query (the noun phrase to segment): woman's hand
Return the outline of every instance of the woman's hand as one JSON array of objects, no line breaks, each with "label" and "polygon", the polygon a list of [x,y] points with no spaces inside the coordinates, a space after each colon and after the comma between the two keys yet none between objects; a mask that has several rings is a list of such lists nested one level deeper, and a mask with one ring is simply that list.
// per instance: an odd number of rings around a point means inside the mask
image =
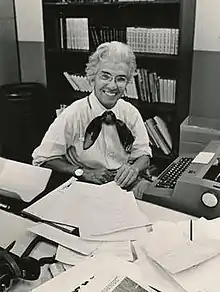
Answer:
[{"label": "woman's hand", "polygon": [[142,199],[143,195],[147,190],[149,186],[152,183],[144,179],[141,179],[134,187],[132,190],[136,199]]},{"label": "woman's hand", "polygon": [[120,187],[125,188],[132,184],[137,178],[139,173],[139,169],[133,165],[131,165],[127,163],[128,164],[123,164],[118,170],[114,180]]},{"label": "woman's hand", "polygon": [[106,183],[107,183],[114,180],[115,173],[110,170],[109,170],[105,168],[102,168],[98,169],[84,169],[84,172],[82,178],[83,181],[92,183],[100,185]]}]

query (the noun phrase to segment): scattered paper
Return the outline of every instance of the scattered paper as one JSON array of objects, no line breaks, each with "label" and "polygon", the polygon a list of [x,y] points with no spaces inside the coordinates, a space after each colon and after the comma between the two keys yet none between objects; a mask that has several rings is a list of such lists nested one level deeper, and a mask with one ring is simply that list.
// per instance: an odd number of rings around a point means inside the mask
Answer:
[{"label": "scattered paper", "polygon": [[78,253],[72,250],[66,248],[60,245],[58,246],[56,256],[56,260],[63,263],[71,265],[75,265],[84,260],[99,254],[106,253],[111,254],[115,256],[117,256],[127,261],[133,261],[133,256],[131,248],[131,244],[130,241],[125,241],[123,242],[104,242],[93,252],[89,255],[86,256]]},{"label": "scattered paper", "polygon": [[17,193],[24,202],[29,202],[33,199],[45,189],[50,177],[52,170],[45,168],[34,166],[27,164],[11,160],[0,158],[0,188],[13,192]]},{"label": "scattered paper", "polygon": [[[183,225],[177,224],[170,222],[160,222],[160,223],[153,225],[153,232],[147,234],[147,239],[142,244],[146,249],[149,256],[158,263],[165,269],[171,273],[176,273],[188,269],[205,261],[219,254],[220,250],[220,245],[214,240],[206,237],[204,238],[195,239],[193,235],[193,241],[189,240],[189,236],[187,239],[185,228],[182,230]],[[188,227],[190,230],[190,223]]]},{"label": "scattered paper", "polygon": [[216,153],[210,152],[201,152],[193,159],[192,163],[208,164],[211,160],[215,154]]},{"label": "scattered paper", "polygon": [[220,255],[217,256],[198,265],[194,267],[173,275],[172,274],[173,278],[189,292],[219,292],[220,282],[219,272],[220,260]]},{"label": "scattered paper", "polygon": [[151,284],[160,291],[167,292],[186,292],[186,291],[171,275],[156,262],[149,257],[146,250],[139,241],[137,241],[132,243],[137,257],[137,259],[135,262],[140,268],[140,272],[146,277],[151,279]]},{"label": "scattered paper", "polygon": [[76,251],[85,255],[87,255],[94,251],[100,244],[100,242],[87,241],[82,239],[81,238],[71,234],[62,231],[56,228],[46,224],[41,223],[29,229],[29,231],[30,231],[36,234],[51,240],[59,244]]},{"label": "scattered paper", "polygon": [[110,234],[96,235],[84,234],[82,230],[80,233],[80,237],[87,240],[100,241],[109,241],[107,242],[116,241],[124,241],[133,240],[144,239],[146,234],[152,230],[152,225],[147,226],[132,228],[115,232],[109,233]]},{"label": "scattered paper", "polygon": [[116,231],[137,227],[145,226],[150,224],[149,220],[144,213],[139,210],[133,193],[124,191],[114,182],[103,185],[102,186],[74,181],[71,186],[67,188],[65,192],[55,191],[53,195],[47,195],[48,199],[45,199],[36,203],[36,209],[33,205],[32,209],[40,218],[56,222],[63,223],[73,226],[80,227],[80,233],[83,237],[87,237],[90,235],[96,235],[107,234]]},{"label": "scattered paper", "polygon": [[150,287],[150,278],[141,276],[138,265],[126,262],[117,257],[106,255],[99,255],[82,262],[66,271],[32,291],[35,292],[49,292],[47,291],[60,292],[80,291],[87,292],[102,292],[107,291],[111,292],[122,291],[156,292],[153,288]]},{"label": "scattered paper", "polygon": [[81,222],[80,227],[80,234],[95,235],[106,234],[117,231],[136,227],[145,226],[150,224],[149,220],[145,214],[140,211],[137,205],[133,192],[127,192],[121,189],[115,182],[112,182],[101,186],[101,187],[97,193],[87,197],[87,199],[82,208],[84,214],[87,214],[86,219]]}]

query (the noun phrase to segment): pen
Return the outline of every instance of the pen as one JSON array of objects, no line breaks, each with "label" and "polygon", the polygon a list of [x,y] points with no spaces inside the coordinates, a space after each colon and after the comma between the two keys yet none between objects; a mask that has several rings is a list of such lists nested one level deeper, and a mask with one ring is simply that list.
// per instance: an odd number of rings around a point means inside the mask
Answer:
[{"label": "pen", "polygon": [[[51,220],[44,219],[39,217],[32,214],[28,214],[28,218],[34,221],[47,224],[64,232],[69,234],[79,236],[79,228],[70,224],[59,222]],[[72,228],[73,229],[68,229],[68,227]],[[22,214],[25,215],[25,213]]]},{"label": "pen", "polygon": [[163,292],[161,290],[155,289],[157,288],[150,286],[152,285],[148,285],[150,288],[157,292]]},{"label": "pen", "polygon": [[189,231],[190,237],[190,241],[193,241],[193,222],[191,218],[190,223],[190,233]]}]

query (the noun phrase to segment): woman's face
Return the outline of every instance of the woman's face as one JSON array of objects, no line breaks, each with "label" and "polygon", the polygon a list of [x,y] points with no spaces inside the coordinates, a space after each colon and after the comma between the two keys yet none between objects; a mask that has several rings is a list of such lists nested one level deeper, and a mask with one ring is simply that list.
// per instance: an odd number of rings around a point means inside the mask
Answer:
[{"label": "woman's face", "polygon": [[128,81],[129,72],[129,68],[127,64],[123,62],[118,63],[110,61],[101,61],[98,67],[97,73],[96,73],[94,81],[94,91],[96,96],[102,105],[108,109],[112,108],[116,104],[118,100],[123,94],[127,85]]}]

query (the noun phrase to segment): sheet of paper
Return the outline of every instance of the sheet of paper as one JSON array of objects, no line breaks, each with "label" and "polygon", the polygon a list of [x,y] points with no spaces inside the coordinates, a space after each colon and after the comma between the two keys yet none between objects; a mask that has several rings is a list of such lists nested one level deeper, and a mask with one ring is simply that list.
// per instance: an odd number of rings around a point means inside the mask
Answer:
[{"label": "sheet of paper", "polygon": [[[40,209],[36,212],[40,217],[48,220],[70,224],[72,226],[80,227],[80,231],[83,235],[100,234],[105,234],[120,230],[148,225],[150,223],[146,215],[141,212],[138,207],[135,199],[133,193],[124,191],[113,182],[102,186],[75,181],[61,196],[60,192],[54,196],[50,196],[50,205],[47,203],[47,208],[39,202],[37,207]],[[57,200],[53,200],[55,196]]]},{"label": "sheet of paper", "polygon": [[[132,288],[136,291],[150,292],[154,292],[156,291],[149,287],[150,283],[150,278],[149,280],[147,276],[143,277],[141,274],[138,266],[134,264],[126,262],[117,257],[112,256],[108,255],[99,255],[87,260],[80,263],[74,267],[62,273],[56,277],[37,288],[32,291],[35,292],[49,292],[47,291],[60,292],[81,291],[85,292],[114,291],[133,291]],[[124,285],[119,286],[122,288],[117,287],[122,281]]]},{"label": "sheet of paper", "polygon": [[181,225],[176,224],[168,222],[161,222],[160,225],[153,226],[153,232],[147,234],[147,240],[143,244],[147,251],[149,256],[171,273],[176,273],[189,268],[209,259],[219,254],[220,250],[220,246],[213,239],[205,238],[201,238],[197,240],[190,241],[185,235],[180,228]]},{"label": "sheet of paper", "polygon": [[204,245],[194,241],[187,241],[176,247],[172,247],[163,254],[158,254],[156,251],[152,252],[152,251],[147,254],[151,257],[163,267],[171,273],[176,273],[190,268],[218,255],[220,251],[219,247],[213,246],[209,246],[209,242],[207,245]]},{"label": "sheet of paper", "polygon": [[219,255],[215,257],[198,265],[194,267],[173,275],[172,275],[175,280],[181,285],[189,292],[219,292],[220,282],[219,272],[220,262],[220,255]]},{"label": "sheet of paper", "polygon": [[215,154],[216,153],[210,152],[201,152],[193,159],[192,163],[208,164],[211,160]]},{"label": "sheet of paper", "polygon": [[125,241],[127,242],[104,242],[93,252],[90,255],[86,256],[78,253],[72,250],[66,248],[60,245],[58,246],[56,254],[56,260],[63,263],[71,265],[75,265],[84,260],[95,255],[101,254],[102,253],[106,253],[111,254],[115,256],[117,256],[127,261],[133,261],[133,255],[131,249],[131,245],[130,241]]},{"label": "sheet of paper", "polygon": [[208,238],[218,240],[220,241],[220,218],[212,219],[213,220],[208,220],[204,218],[200,218],[200,219],[193,221],[193,234],[195,239],[206,238]]},{"label": "sheet of paper", "polygon": [[2,158],[0,158],[0,188],[17,193],[21,198],[24,202],[29,202],[33,199],[44,190],[49,180],[52,171],[49,169],[34,166],[27,164],[14,161]]},{"label": "sheet of paper", "polygon": [[143,275],[143,276],[147,277],[151,279],[151,284],[160,291],[173,292],[186,292],[186,291],[170,274],[157,263],[150,258],[147,254],[147,252],[141,242],[137,241],[136,241],[132,243],[134,247],[136,255],[137,255],[137,259],[135,262],[140,268],[140,270]]},{"label": "sheet of paper", "polygon": [[[83,207],[84,214],[87,214],[86,219],[81,222],[80,227],[80,233],[84,234],[98,235],[103,234],[107,234],[112,232],[136,227],[145,226],[150,224],[149,220],[144,213],[141,212],[138,207],[133,193],[124,191],[118,186],[117,186],[115,182],[112,182],[101,186],[99,191],[91,197],[92,196],[88,196],[86,201]],[[88,223],[88,222],[90,222],[90,227]]]},{"label": "sheet of paper", "polygon": [[[193,267],[188,269],[172,275],[174,279],[188,291],[191,292],[218,292],[220,283],[219,273],[220,259],[220,255],[218,255]],[[218,249],[220,246],[220,217],[212,220],[208,220],[204,218],[199,218],[201,219],[193,220],[193,236],[194,240],[203,242],[207,239],[209,241],[211,246],[217,245],[216,246]]]},{"label": "sheet of paper", "polygon": [[152,230],[152,225],[148,225],[150,226],[139,227],[123,230],[107,234],[101,235],[97,235],[83,234],[83,230],[80,234],[80,237],[84,239],[96,241],[109,241],[107,242],[116,241],[124,241],[133,240],[144,239],[146,234],[147,233]]},{"label": "sheet of paper", "polygon": [[70,249],[74,250],[85,255],[87,255],[94,251],[100,244],[100,242],[96,242],[88,241],[84,240],[79,237],[69,234],[49,225],[40,223],[42,224],[38,224],[32,228],[28,230],[36,234],[51,240]]}]

